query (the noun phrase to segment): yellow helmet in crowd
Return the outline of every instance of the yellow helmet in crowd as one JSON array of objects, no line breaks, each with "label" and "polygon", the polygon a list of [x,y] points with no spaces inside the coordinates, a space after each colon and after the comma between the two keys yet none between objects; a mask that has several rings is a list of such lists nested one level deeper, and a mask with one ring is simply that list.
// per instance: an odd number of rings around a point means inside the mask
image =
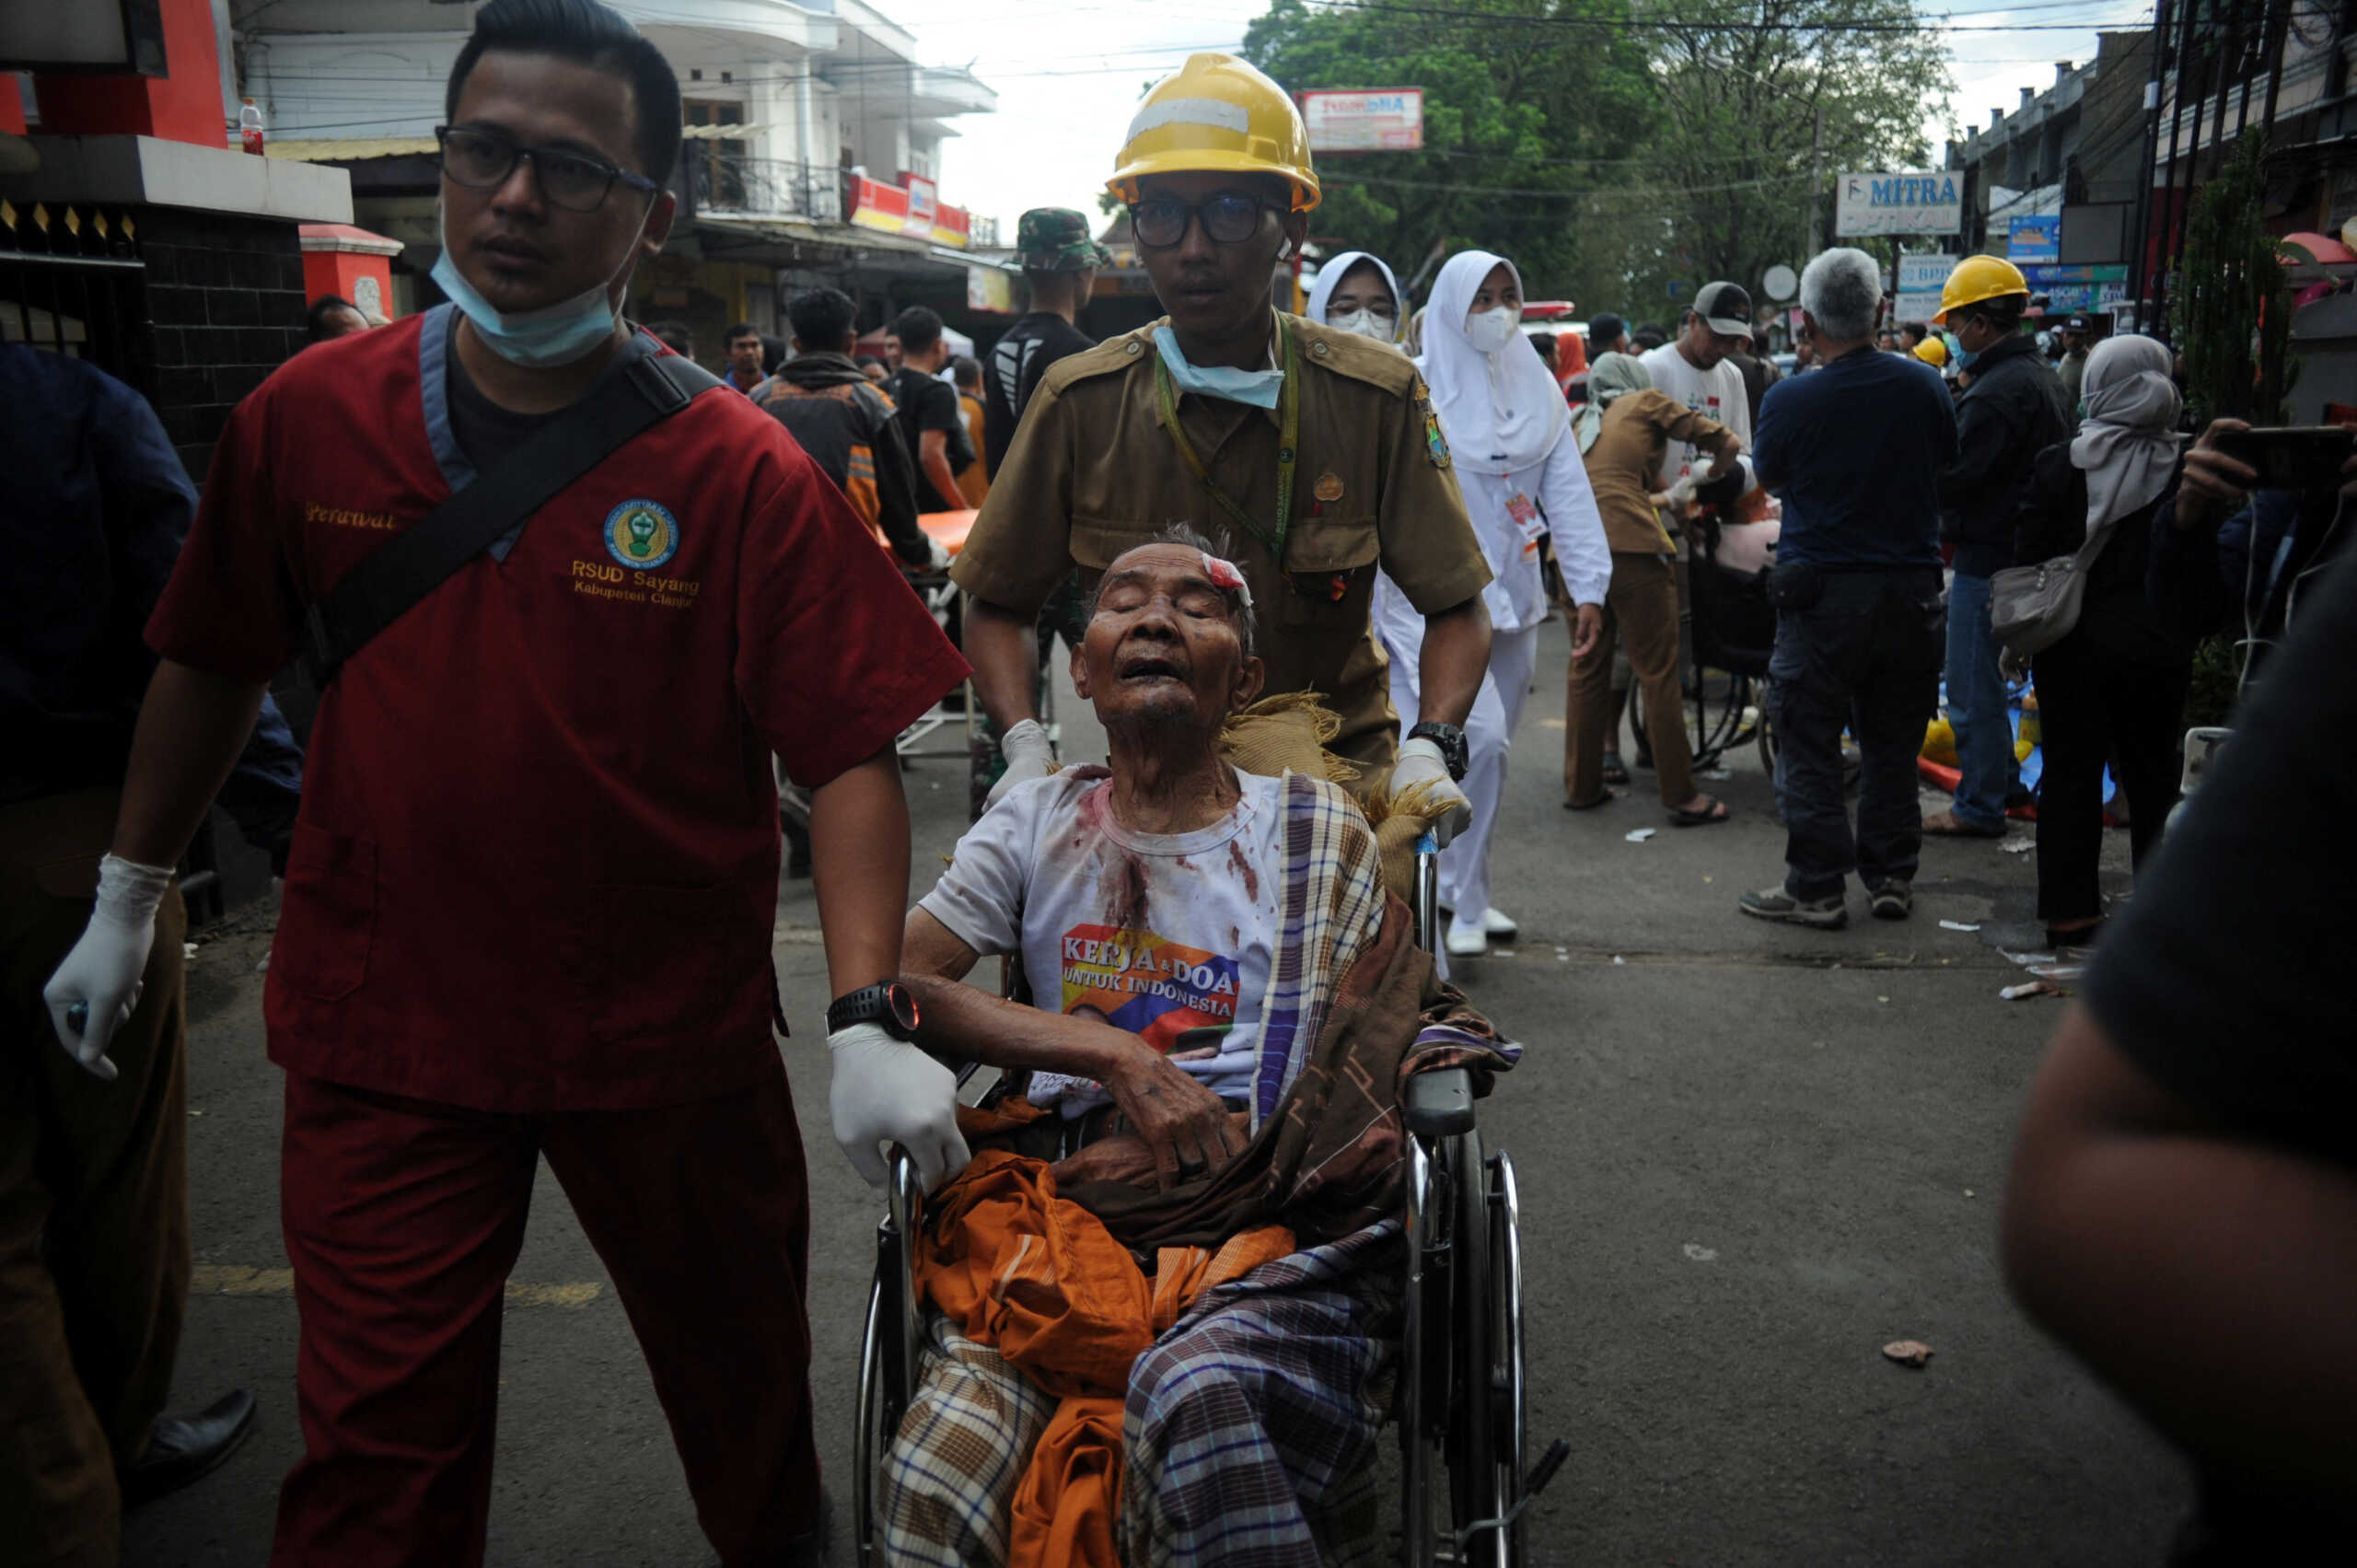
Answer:
[{"label": "yellow helmet in crowd", "polygon": [[1304,122],[1291,97],[1268,76],[1246,62],[1223,52],[1193,54],[1181,68],[1152,87],[1131,122],[1107,189],[1123,202],[1136,202],[1139,179],[1157,173],[1210,172],[1271,173],[1284,178],[1293,189],[1293,211],[1313,210],[1321,199]]},{"label": "yellow helmet in crowd", "polygon": [[1950,311],[2007,295],[2028,295],[2030,286],[2021,271],[2010,261],[1995,256],[1978,254],[1966,257],[1953,269],[1943,288],[1940,312],[1932,318],[1933,324],[1945,325]]},{"label": "yellow helmet in crowd", "polygon": [[1914,356],[1935,368],[1944,368],[1948,362],[1949,356],[1945,342],[1937,336],[1927,336],[1916,344],[1913,353]]}]

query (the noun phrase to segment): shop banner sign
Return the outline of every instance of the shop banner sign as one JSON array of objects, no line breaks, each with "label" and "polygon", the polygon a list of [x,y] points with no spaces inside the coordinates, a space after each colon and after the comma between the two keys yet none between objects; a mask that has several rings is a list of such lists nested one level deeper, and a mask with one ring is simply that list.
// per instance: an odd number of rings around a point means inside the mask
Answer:
[{"label": "shop banner sign", "polygon": [[1843,174],[1837,188],[1836,234],[1844,238],[1894,235],[1947,235],[1962,231],[1961,175],[1951,170],[1924,173],[1897,172]]},{"label": "shop banner sign", "polygon": [[1420,87],[1356,91],[1311,90],[1301,93],[1300,99],[1312,153],[1344,153],[1421,150],[1422,146],[1423,93]]},{"label": "shop banner sign", "polygon": [[2033,215],[2013,217],[2009,224],[2007,255],[2015,264],[2059,262],[2061,219],[2059,215]]}]

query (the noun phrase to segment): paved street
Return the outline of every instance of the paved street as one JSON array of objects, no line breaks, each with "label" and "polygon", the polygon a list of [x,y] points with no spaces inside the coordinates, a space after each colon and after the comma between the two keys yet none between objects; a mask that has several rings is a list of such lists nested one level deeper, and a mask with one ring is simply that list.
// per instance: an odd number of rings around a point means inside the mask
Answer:
[{"label": "paved street", "polygon": [[[1564,633],[1548,627],[1499,841],[1496,896],[1525,929],[1513,951],[1466,965],[1467,988],[1527,1050],[1484,1111],[1484,1131],[1518,1160],[1528,1273],[1534,1448],[1561,1433],[1575,1457],[1538,1507],[1533,1556],[1542,1563],[2141,1564],[2154,1562],[2187,1499],[2181,1468],[2009,1306],[1993,1262],[1994,1219],[2014,1116],[2061,1004],[1998,999],[2021,974],[1987,940],[2031,919],[2032,860],[1982,842],[1930,844],[1911,923],[1871,922],[1853,887],[1850,930],[1821,935],[1743,920],[1736,893],[1779,878],[1782,841],[1755,752],[1731,758],[1732,825],[1675,831],[1645,793],[1585,816],[1559,809]],[[277,1481],[298,1450],[292,1384],[296,1319],[276,1221],[280,1075],[263,1058],[258,1013],[269,914],[251,912],[206,941],[192,968],[191,1175],[199,1273],[179,1368],[183,1402],[244,1384],[263,1401],[258,1436],[209,1481],[134,1516],[125,1561],[147,1568],[264,1561]],[[510,1298],[490,1561],[500,1565],[699,1565],[711,1562],[620,1302],[546,1173]],[[835,1562],[851,1562],[843,1469],[874,1209],[826,1130],[823,969],[808,882],[783,893],[776,958],[796,1037],[785,1046],[812,1162],[818,1420],[840,1514]],[[964,762],[942,758],[911,772],[921,888],[963,827]],[[1102,749],[1065,691],[1065,755],[1087,760]],[[1924,1371],[1887,1363],[1879,1347],[1906,1337],[1935,1347]],[[2124,886],[2125,835],[2111,835],[2107,883]]]}]

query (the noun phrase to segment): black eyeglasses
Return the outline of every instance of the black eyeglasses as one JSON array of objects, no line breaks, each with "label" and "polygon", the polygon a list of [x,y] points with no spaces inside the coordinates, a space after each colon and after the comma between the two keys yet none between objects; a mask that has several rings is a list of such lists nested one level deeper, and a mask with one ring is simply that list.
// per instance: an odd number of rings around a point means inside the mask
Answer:
[{"label": "black eyeglasses", "polygon": [[659,183],[591,157],[553,148],[524,146],[505,134],[480,128],[442,126],[435,129],[441,171],[456,184],[470,189],[486,190],[500,188],[511,176],[520,159],[529,157],[541,192],[552,206],[586,214],[601,206],[616,182],[649,195],[661,190]]},{"label": "black eyeglasses", "polygon": [[1151,198],[1130,204],[1129,210],[1133,236],[1140,245],[1155,249],[1170,248],[1183,241],[1193,219],[1200,215],[1205,233],[1214,242],[1233,245],[1250,239],[1258,230],[1262,210],[1279,211],[1274,204],[1246,194],[1222,193],[1199,203],[1188,203],[1173,198]]}]

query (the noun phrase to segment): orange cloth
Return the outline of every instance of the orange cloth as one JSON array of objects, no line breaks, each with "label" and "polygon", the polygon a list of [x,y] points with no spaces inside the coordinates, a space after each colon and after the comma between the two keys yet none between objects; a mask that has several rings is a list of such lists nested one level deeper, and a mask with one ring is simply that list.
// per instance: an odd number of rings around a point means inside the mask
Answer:
[{"label": "orange cloth", "polygon": [[967,506],[979,509],[983,503],[989,490],[989,474],[984,436],[984,407],[977,398],[960,393],[960,403],[976,456],[974,460],[957,479],[958,487]]},{"label": "orange cloth", "polygon": [[1012,1568],[1120,1568],[1112,1541],[1120,1498],[1122,1407],[1132,1363],[1203,1293],[1296,1249],[1295,1236],[1282,1225],[1260,1225],[1233,1237],[1215,1251],[1202,1247],[1162,1248],[1153,1282],[1092,1213],[1058,1194],[1052,1168],[1043,1160],[987,1149],[928,1204],[917,1254],[918,1294],[952,1319],[965,1338],[992,1346],[1062,1403],[1027,1465],[1014,1504],[1009,1556]]}]

